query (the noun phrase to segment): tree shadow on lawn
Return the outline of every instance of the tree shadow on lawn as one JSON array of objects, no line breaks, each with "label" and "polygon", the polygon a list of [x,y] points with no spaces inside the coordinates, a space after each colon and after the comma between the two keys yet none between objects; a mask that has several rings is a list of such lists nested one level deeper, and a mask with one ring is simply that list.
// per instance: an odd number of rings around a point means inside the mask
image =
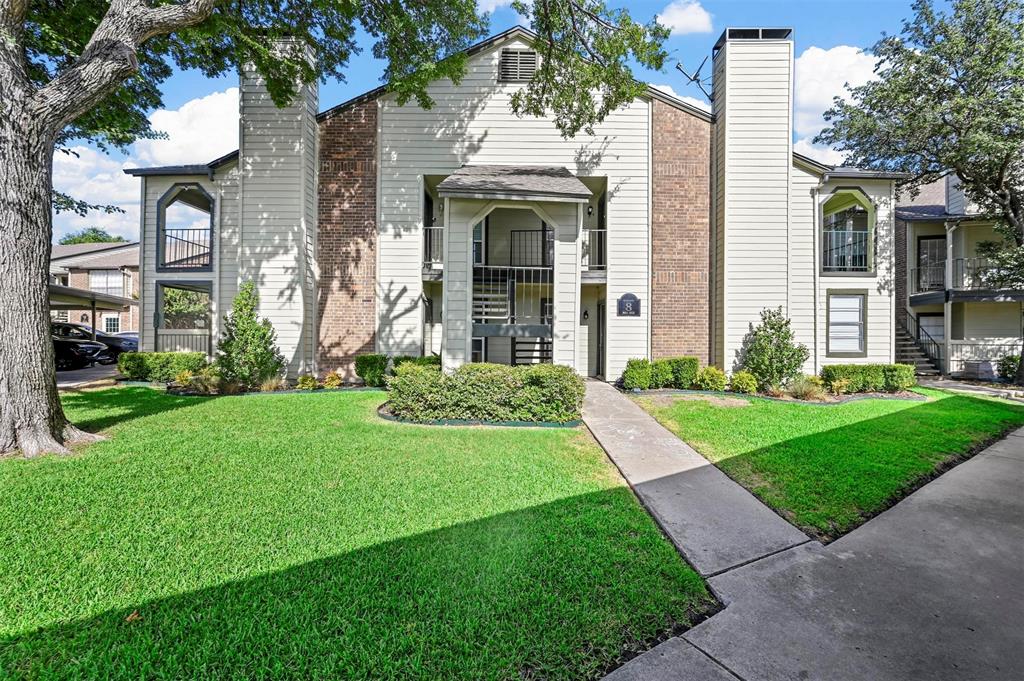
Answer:
[{"label": "tree shadow on lawn", "polygon": [[[630,491],[624,487],[582,495],[407,537],[263,574],[110,610],[88,618],[54,625],[0,640],[0,676],[107,678],[287,677],[292,678],[595,678],[625,658],[695,623],[715,606],[699,577],[683,561],[638,506]],[[190,567],[183,557],[180,575],[168,575],[168,585],[189,580]]]},{"label": "tree shadow on lawn", "polygon": [[[832,541],[887,509],[922,486],[1024,424],[1024,406],[960,395],[944,396],[887,414],[806,434],[747,451],[729,455],[715,454],[701,440],[700,430],[679,426],[668,412],[662,412],[661,421],[683,439],[691,442],[698,451],[705,450],[716,465],[789,521],[824,542]],[[742,432],[750,418],[748,410],[720,408],[718,414],[735,421],[731,432]],[[792,405],[814,415],[843,406]]]},{"label": "tree shadow on lawn", "polygon": [[176,396],[157,389],[142,387],[117,387],[100,390],[62,393],[61,400],[68,418],[78,427],[89,432],[97,432],[125,422],[169,411],[196,406],[215,398],[184,396]]}]

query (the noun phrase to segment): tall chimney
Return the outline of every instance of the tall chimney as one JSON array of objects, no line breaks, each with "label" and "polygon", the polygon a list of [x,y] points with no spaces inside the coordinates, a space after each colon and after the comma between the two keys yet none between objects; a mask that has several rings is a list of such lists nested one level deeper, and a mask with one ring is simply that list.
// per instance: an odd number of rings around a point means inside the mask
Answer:
[{"label": "tall chimney", "polygon": [[[269,319],[275,328],[279,347],[285,359],[289,376],[315,371],[316,270],[318,129],[316,119],[318,104],[317,82],[299,85],[295,96],[287,106],[278,108],[272,100],[264,80],[250,63],[241,70],[240,97],[240,143],[239,160],[240,234],[238,275],[239,283],[253,279],[260,294],[260,315]],[[278,44],[278,50],[297,49],[296,43],[286,40]]]},{"label": "tall chimney", "polygon": [[792,161],[793,42],[791,29],[763,28],[728,28],[713,49],[714,179],[715,266],[714,337],[716,361],[729,372],[737,367],[744,338],[764,308],[781,306],[789,314],[789,266],[790,188]]}]

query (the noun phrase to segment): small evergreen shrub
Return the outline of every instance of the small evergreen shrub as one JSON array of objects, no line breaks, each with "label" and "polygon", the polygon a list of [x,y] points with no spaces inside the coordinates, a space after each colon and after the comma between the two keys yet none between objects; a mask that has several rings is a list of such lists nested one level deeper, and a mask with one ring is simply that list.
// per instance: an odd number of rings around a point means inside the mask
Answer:
[{"label": "small evergreen shrub", "polygon": [[744,341],[742,368],[754,375],[761,390],[781,386],[801,374],[801,370],[810,355],[806,346],[796,343],[790,320],[783,315],[781,307],[774,309],[764,309],[761,313],[761,323],[749,332]]},{"label": "small evergreen shrub", "polygon": [[674,386],[673,369],[669,360],[662,359],[653,361],[651,367],[651,379],[650,388],[665,388]]},{"label": "small evergreen shrub", "polygon": [[1001,379],[1012,382],[1016,377],[1020,361],[1020,355],[1006,355],[999,359],[997,365],[997,374]]},{"label": "small evergreen shrub", "polygon": [[366,386],[373,387],[379,387],[383,386],[388,364],[388,359],[387,355],[379,354],[365,354],[356,357],[355,364],[355,369],[356,373],[363,381]]},{"label": "small evergreen shrub", "polygon": [[699,361],[697,357],[687,356],[668,358],[666,361],[672,366],[672,382],[671,387],[679,389],[688,389],[692,388],[696,380],[699,369]]},{"label": "small evergreen shrub", "polygon": [[199,352],[125,352],[118,356],[118,368],[120,373],[130,380],[161,382],[172,382],[179,373],[189,371],[194,374],[207,366],[206,354]]},{"label": "small evergreen shrub", "polygon": [[828,386],[833,395],[838,396],[846,394],[849,390],[850,381],[846,378],[838,378],[833,380],[831,384]]},{"label": "small evergreen shrub", "polygon": [[215,366],[206,366],[194,374],[188,385],[189,389],[194,392],[210,395],[221,393],[224,394],[234,394],[241,391],[237,389],[237,384],[225,382],[217,370]]},{"label": "small evergreen shrub", "polygon": [[322,384],[325,389],[338,389],[342,387],[343,383],[342,377],[335,371],[329,371],[324,377]]},{"label": "small evergreen shrub", "polygon": [[697,389],[709,391],[724,391],[726,386],[726,377],[723,371],[714,366],[708,366],[699,370],[696,380]]},{"label": "small evergreen shrub", "polygon": [[730,391],[742,394],[755,394],[757,391],[757,380],[749,371],[741,370],[733,373],[730,383]]},{"label": "small evergreen shrub", "polygon": [[173,382],[177,384],[182,386],[187,385],[192,381],[194,375],[192,371],[186,369],[178,372],[174,377]]},{"label": "small evergreen shrub", "polygon": [[841,381],[840,388],[845,392],[853,393],[872,392],[902,392],[917,384],[913,365],[903,364],[835,364],[822,367],[821,377],[825,386],[835,394],[837,381]]},{"label": "small evergreen shrub", "polygon": [[310,391],[315,390],[320,386],[315,376],[310,374],[302,374],[297,378],[296,387],[299,390],[305,390]]},{"label": "small evergreen shrub", "polygon": [[583,380],[569,367],[545,364],[512,367],[494,364],[465,364],[450,375],[436,370],[433,366],[403,362],[394,375],[387,378],[390,409],[396,416],[415,421],[454,420],[547,422],[567,422],[580,419],[585,386]]},{"label": "small evergreen shrub", "polygon": [[244,387],[260,386],[264,380],[281,373],[284,367],[284,359],[276,345],[276,334],[270,321],[266,318],[259,320],[257,313],[259,298],[253,281],[246,281],[240,287],[229,313],[224,320],[224,331],[218,343],[216,363],[221,376],[227,383],[237,383]]},{"label": "small evergreen shrub", "polygon": [[813,401],[820,401],[824,396],[824,392],[822,382],[817,376],[799,375],[788,382],[787,387],[787,391],[789,395],[798,400]]},{"label": "small evergreen shrub", "polygon": [[651,388],[652,376],[652,364],[649,360],[640,358],[635,358],[627,361],[626,366],[622,375],[622,384],[624,389],[629,390],[639,389],[644,390]]}]

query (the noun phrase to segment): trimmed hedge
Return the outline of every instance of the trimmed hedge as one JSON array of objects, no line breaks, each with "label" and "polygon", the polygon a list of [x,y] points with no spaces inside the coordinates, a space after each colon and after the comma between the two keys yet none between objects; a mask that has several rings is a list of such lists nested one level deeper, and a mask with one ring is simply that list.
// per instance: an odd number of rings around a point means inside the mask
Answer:
[{"label": "trimmed hedge", "polygon": [[383,386],[388,364],[388,356],[383,354],[366,354],[355,357],[355,372],[364,382],[366,386],[373,387],[378,387]]},{"label": "trimmed hedge", "polygon": [[908,389],[917,384],[914,366],[906,364],[835,364],[822,367],[821,377],[827,387],[831,388],[836,380],[846,380],[845,391],[850,393],[869,392],[900,392]]},{"label": "trimmed hedge", "polygon": [[678,389],[688,389],[692,387],[696,381],[699,370],[699,358],[691,356],[681,356],[664,360],[671,365],[673,375],[671,387]]},{"label": "trimmed hedge", "polygon": [[580,419],[585,386],[582,378],[567,366],[544,364],[514,367],[494,364],[465,364],[449,374],[438,371],[433,366],[422,366],[412,362],[402,362],[393,376],[387,378],[390,410],[398,417],[414,421],[457,420],[543,422],[563,423]]},{"label": "trimmed hedge", "polygon": [[695,383],[696,387],[701,390],[721,392],[725,390],[726,386],[726,377],[723,371],[714,366],[708,366],[703,368],[698,372]]},{"label": "trimmed hedge", "polygon": [[669,360],[662,359],[652,362],[652,367],[650,388],[664,388],[673,387],[674,383],[673,367]]},{"label": "trimmed hedge", "polygon": [[118,362],[118,369],[127,378],[133,380],[161,382],[172,382],[178,374],[185,371],[196,373],[208,365],[205,353],[197,352],[126,352],[119,355]]},{"label": "trimmed hedge", "polygon": [[756,394],[758,386],[756,378],[749,372],[744,370],[740,370],[733,373],[730,382],[729,389],[733,392],[743,394]]},{"label": "trimmed hedge", "polygon": [[417,356],[399,355],[401,356],[395,356],[392,360],[393,371],[397,371],[400,366],[407,363],[412,363],[418,366],[423,366],[441,368],[441,358],[439,355]]},{"label": "trimmed hedge", "polygon": [[645,390],[650,388],[653,374],[653,367],[651,362],[646,359],[635,358],[628,360],[622,375],[622,384],[624,389],[629,390],[639,389],[640,390]]}]

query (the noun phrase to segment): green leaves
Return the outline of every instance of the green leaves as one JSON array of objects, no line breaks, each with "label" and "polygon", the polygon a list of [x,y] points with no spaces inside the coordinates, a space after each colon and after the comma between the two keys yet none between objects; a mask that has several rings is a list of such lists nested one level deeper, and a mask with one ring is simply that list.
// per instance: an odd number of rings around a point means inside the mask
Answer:
[{"label": "green leaves", "polygon": [[241,286],[229,314],[225,317],[223,334],[218,344],[217,368],[224,381],[250,387],[258,386],[267,379],[280,375],[284,367],[284,359],[276,345],[276,334],[269,320],[258,318],[257,312],[259,297],[252,281],[246,281]]},{"label": "green leaves", "polygon": [[847,151],[849,164],[884,170],[908,172],[914,177],[906,186],[911,190],[952,170],[963,184],[965,192],[984,211],[1005,220],[1018,245],[1024,243],[1024,164],[1024,3],[1019,0],[954,0],[951,12],[937,12],[930,0],[915,0],[913,18],[905,22],[900,36],[886,36],[874,46],[879,79],[849,90],[849,100],[838,99],[824,117],[832,125],[814,140]]}]

